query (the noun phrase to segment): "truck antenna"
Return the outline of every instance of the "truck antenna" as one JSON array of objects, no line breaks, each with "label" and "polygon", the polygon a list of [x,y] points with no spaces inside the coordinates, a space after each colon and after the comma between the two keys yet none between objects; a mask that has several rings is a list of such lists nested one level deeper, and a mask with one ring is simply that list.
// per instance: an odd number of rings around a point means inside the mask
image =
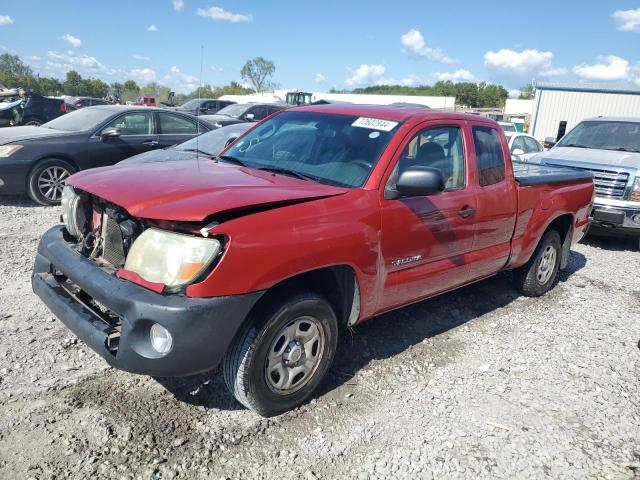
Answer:
[{"label": "truck antenna", "polygon": [[200,172],[199,155],[200,152],[199,147],[200,125],[200,118],[199,120],[200,112],[200,103],[202,86],[203,66],[203,51],[204,47],[202,43],[201,45],[200,68],[199,82],[198,93],[198,101],[196,113],[196,121],[197,125],[196,130],[196,159],[199,173]]}]

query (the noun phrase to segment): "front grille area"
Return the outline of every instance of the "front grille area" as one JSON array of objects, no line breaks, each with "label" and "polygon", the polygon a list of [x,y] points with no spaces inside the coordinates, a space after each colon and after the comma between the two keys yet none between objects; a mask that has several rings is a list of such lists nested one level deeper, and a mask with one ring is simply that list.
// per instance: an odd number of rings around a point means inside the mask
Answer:
[{"label": "front grille area", "polygon": [[103,252],[102,257],[114,266],[117,267],[122,267],[125,262],[125,256],[122,231],[117,221],[113,219],[104,213],[102,229]]},{"label": "front grille area", "polygon": [[[595,189],[596,196],[610,198],[622,198],[628,182],[629,174],[626,172],[620,172],[612,170],[607,170],[590,168],[574,167],[570,167],[588,171],[592,173],[594,177]],[[567,165],[557,164],[547,162],[545,164],[563,167],[567,167]]]}]

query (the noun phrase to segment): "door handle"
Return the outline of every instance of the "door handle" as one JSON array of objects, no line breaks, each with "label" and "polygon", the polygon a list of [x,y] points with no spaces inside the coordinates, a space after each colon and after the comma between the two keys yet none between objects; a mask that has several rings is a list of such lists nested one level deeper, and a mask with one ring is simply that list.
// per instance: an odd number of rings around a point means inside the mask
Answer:
[{"label": "door handle", "polygon": [[476,213],[476,209],[466,206],[464,207],[458,211],[458,215],[462,217],[463,218],[467,218],[472,216]]},{"label": "door handle", "polygon": [[143,141],[143,145],[148,146],[157,146],[159,142],[154,140],[149,140],[144,142]]}]

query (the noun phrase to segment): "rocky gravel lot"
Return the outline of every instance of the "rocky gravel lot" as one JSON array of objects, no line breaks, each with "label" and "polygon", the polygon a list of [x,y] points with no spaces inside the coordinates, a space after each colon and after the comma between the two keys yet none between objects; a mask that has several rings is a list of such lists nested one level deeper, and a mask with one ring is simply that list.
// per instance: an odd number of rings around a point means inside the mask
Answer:
[{"label": "rocky gravel lot", "polygon": [[113,370],[75,339],[31,292],[29,276],[40,233],[57,221],[58,209],[35,207],[24,199],[0,198],[0,479],[112,478],[117,479],[214,478],[299,478],[307,480],[329,478],[640,478],[640,255],[631,241],[590,238],[573,249],[570,266],[553,292],[540,299],[520,298],[511,287],[509,274],[379,317],[344,334],[332,372],[315,399],[298,410],[265,420],[244,409],[226,392],[219,371],[185,379],[153,379]]}]

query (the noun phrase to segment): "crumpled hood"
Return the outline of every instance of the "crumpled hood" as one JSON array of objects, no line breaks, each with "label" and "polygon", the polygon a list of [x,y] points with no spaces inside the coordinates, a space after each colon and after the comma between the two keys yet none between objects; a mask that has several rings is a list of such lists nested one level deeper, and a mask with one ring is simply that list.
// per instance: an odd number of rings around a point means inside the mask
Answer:
[{"label": "crumpled hood", "polygon": [[595,149],[590,149],[570,147],[554,147],[548,151],[535,155],[535,160],[552,163],[556,160],[563,162],[571,161],[588,163],[600,165],[612,165],[640,169],[640,153]]},{"label": "crumpled hood", "polygon": [[288,204],[347,193],[348,189],[330,186],[239,166],[200,159],[199,161],[188,161],[119,165],[82,171],[70,177],[66,183],[120,206],[127,210],[132,216],[151,219],[198,222],[214,214],[270,205]]},{"label": "crumpled hood", "polygon": [[67,132],[43,127],[33,126],[16,126],[12,127],[0,128],[0,145],[6,144],[12,142],[31,140],[34,140],[49,137],[56,137],[75,134],[78,132]]}]

